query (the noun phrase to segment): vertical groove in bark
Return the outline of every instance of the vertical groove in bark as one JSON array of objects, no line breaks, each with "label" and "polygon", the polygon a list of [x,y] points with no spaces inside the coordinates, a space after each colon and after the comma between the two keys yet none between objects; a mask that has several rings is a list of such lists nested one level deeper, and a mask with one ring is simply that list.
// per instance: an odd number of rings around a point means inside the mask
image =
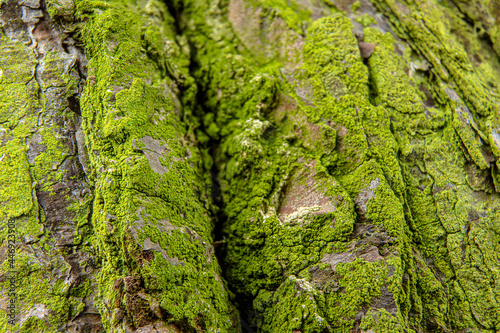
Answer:
[{"label": "vertical groove in bark", "polygon": [[80,6],[81,14],[87,16],[81,37],[90,59],[88,69],[95,82],[86,86],[82,98],[83,127],[90,153],[89,158],[96,186],[93,217],[96,239],[103,262],[99,278],[100,299],[99,304],[105,328],[110,331],[161,330],[185,332],[196,331],[239,331],[239,319],[214,254],[212,232],[214,227],[211,212],[211,202],[202,173],[202,159],[193,134],[188,127],[191,110],[196,93],[196,87],[189,73],[189,44],[180,36],[176,36],[175,23],[162,2],[150,1],[132,9],[121,3],[102,4],[83,2]]}]

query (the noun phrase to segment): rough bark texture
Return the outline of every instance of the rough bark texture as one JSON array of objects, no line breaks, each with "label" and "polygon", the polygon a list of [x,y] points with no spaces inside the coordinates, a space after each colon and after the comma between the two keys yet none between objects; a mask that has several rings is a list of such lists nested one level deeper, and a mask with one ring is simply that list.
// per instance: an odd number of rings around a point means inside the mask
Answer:
[{"label": "rough bark texture", "polygon": [[[120,1],[66,0],[0,0],[0,199],[1,205],[0,332],[43,332],[496,332],[500,330],[500,56],[500,4],[497,0],[455,1],[212,0]],[[7,220],[16,222],[15,269],[10,269]],[[11,277],[16,278],[16,316],[13,325],[7,310]]]}]

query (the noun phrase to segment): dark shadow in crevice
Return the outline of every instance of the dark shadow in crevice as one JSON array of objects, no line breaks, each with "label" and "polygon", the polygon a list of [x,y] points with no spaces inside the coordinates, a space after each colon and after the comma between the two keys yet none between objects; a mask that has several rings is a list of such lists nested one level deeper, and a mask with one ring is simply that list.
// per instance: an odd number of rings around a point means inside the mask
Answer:
[{"label": "dark shadow in crevice", "polygon": [[[179,86],[179,97],[184,108],[192,110],[192,114],[185,112],[183,121],[188,125],[193,133],[199,133],[209,138],[205,143],[198,142],[199,149],[209,152],[203,158],[212,160],[203,162],[204,166],[202,171],[210,180],[207,191],[211,196],[213,207],[211,211],[211,217],[214,222],[214,227],[212,232],[214,252],[220,267],[225,284],[228,289],[235,297],[229,301],[237,307],[240,317],[241,331],[245,333],[252,333],[256,331],[251,325],[253,313],[251,306],[252,300],[237,293],[233,289],[226,273],[226,259],[227,252],[224,234],[224,229],[228,222],[228,218],[225,212],[225,204],[221,189],[220,174],[220,152],[219,148],[221,143],[220,139],[209,135],[207,126],[211,125],[204,122],[204,118],[206,114],[211,113],[217,114],[217,108],[206,104],[209,99],[207,90],[200,75],[204,75],[198,59],[198,49],[192,42],[188,35],[187,42],[189,46],[189,73],[196,81],[197,92],[194,100],[186,100],[183,98],[185,91],[191,87]],[[163,0],[174,20],[177,35],[182,35],[186,33],[182,23],[185,18],[183,15],[184,8],[182,2],[175,0]],[[206,165],[210,165],[210,169],[207,169]]]},{"label": "dark shadow in crevice", "polygon": [[[255,315],[251,306],[252,300],[238,293],[234,290],[226,273],[226,261],[227,251],[224,234],[224,229],[228,222],[228,218],[225,212],[225,203],[222,195],[220,179],[220,152],[218,148],[220,145],[220,139],[211,137],[207,133],[206,125],[203,121],[203,116],[210,112],[216,113],[216,110],[212,110],[207,107],[205,103],[208,99],[207,94],[203,86],[198,85],[198,89],[194,108],[195,115],[199,120],[199,127],[194,131],[202,131],[209,139],[207,142],[201,145],[200,149],[208,149],[208,154],[212,160],[211,169],[203,171],[210,174],[211,197],[214,208],[212,212],[212,217],[214,221],[214,227],[212,232],[213,240],[214,252],[222,272],[222,276],[225,281],[226,286],[235,297],[231,302],[235,305],[238,310],[240,317],[241,331],[244,333],[252,333],[256,331],[251,324]],[[193,77],[200,65],[196,62],[196,50],[191,45],[191,52],[190,72]]]},{"label": "dark shadow in crevice", "polygon": [[68,108],[72,111],[79,116],[81,116],[80,104],[79,100],[79,96],[76,94],[67,98],[68,104]]},{"label": "dark shadow in crevice", "polygon": [[181,22],[180,18],[184,8],[183,7],[183,3],[182,1],[172,0],[164,0],[164,2],[170,14],[174,20],[174,25],[176,32],[177,35],[181,35],[183,32],[183,30],[180,23]]}]

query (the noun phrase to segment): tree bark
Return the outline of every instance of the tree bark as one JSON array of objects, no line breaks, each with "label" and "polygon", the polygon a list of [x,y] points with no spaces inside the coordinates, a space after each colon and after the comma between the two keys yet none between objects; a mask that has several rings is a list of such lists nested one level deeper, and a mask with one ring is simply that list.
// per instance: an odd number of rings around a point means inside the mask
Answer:
[{"label": "tree bark", "polygon": [[0,5],[0,214],[2,219],[0,325],[4,331],[23,332],[493,332],[500,330],[500,203],[499,38],[500,3],[496,1],[281,1],[209,0],[126,1],[52,0],[45,1],[3,0]]}]

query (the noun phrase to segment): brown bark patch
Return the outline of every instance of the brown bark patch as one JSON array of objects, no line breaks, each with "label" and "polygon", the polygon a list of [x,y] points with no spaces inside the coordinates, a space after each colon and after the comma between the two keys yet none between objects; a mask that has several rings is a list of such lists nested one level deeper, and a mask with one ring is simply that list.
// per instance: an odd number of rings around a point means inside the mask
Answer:
[{"label": "brown bark patch", "polygon": [[372,43],[359,42],[358,45],[360,52],[362,58],[367,59],[369,58],[374,51],[375,47],[376,44]]},{"label": "brown bark patch", "polygon": [[311,215],[319,215],[327,213],[335,212],[336,209],[334,200],[325,194],[325,189],[320,187],[314,167],[315,161],[303,167],[293,174],[285,189],[281,200],[281,204],[278,210],[278,217],[283,222],[293,217],[292,214],[304,212]]}]

